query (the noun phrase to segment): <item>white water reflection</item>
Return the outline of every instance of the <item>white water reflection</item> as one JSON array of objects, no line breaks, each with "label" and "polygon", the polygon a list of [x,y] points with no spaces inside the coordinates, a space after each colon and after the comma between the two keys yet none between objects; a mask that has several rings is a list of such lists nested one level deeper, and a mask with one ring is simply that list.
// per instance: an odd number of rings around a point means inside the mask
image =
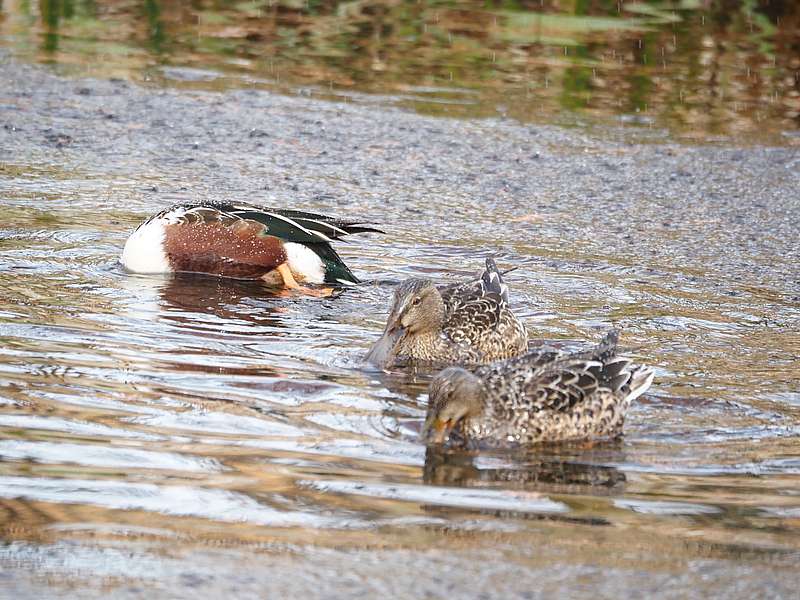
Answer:
[{"label": "white water reflection", "polygon": [[327,517],[296,510],[280,511],[259,503],[247,496],[231,491],[175,485],[161,485],[115,481],[0,476],[0,497],[60,503],[80,503],[120,510],[141,510],[182,517],[199,517],[216,521],[239,522],[270,526],[341,527],[347,526],[349,521],[341,518]]},{"label": "white water reflection", "polygon": [[554,501],[540,494],[529,492],[522,492],[439,487],[430,487],[399,484],[384,484],[354,481],[338,481],[322,480],[320,481],[299,481],[298,485],[308,486],[327,493],[360,495],[376,498],[385,498],[425,504],[485,510],[502,510],[518,512],[549,513],[567,513],[570,509],[563,503]]},{"label": "white water reflection", "polygon": [[214,459],[195,458],[182,454],[148,451],[135,448],[117,447],[108,445],[35,442],[12,440],[0,440],[0,459],[11,460],[32,461],[49,464],[74,464],[93,467],[103,467],[125,469],[158,469],[180,471],[192,473],[210,473],[220,471],[222,466]]},{"label": "white water reflection", "polygon": [[165,436],[152,434],[89,422],[69,420],[56,417],[49,417],[30,415],[18,415],[0,414],[0,427],[33,430],[58,431],[67,433],[73,436],[85,436],[103,438],[127,438],[146,441],[164,440]]}]

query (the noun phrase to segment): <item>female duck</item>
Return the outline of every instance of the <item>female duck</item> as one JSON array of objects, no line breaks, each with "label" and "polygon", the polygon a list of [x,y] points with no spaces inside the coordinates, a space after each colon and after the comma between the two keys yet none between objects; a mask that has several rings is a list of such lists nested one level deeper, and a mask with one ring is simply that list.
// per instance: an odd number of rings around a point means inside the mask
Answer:
[{"label": "female duck", "polygon": [[481,446],[496,447],[620,436],[625,416],[632,401],[644,393],[652,383],[654,372],[649,368],[633,365],[629,359],[616,356],[617,332],[611,331],[594,351],[569,355],[542,349],[511,360],[479,368],[473,372],[452,366],[438,374],[430,384],[428,413],[423,434],[430,442],[441,444],[449,439],[453,444],[471,447]]},{"label": "female duck", "polygon": [[127,240],[121,258],[122,265],[130,272],[154,274],[158,273],[191,272],[243,279],[263,279],[290,289],[300,288],[299,282],[338,284],[359,283],[357,279],[331,246],[331,242],[352,233],[381,232],[360,222],[342,220],[318,214],[293,210],[258,207],[247,203],[199,202],[175,205],[151,217],[142,223]]},{"label": "female duck", "polygon": [[428,279],[410,279],[401,284],[395,292],[393,303],[383,335],[372,347],[365,359],[382,367],[412,362],[437,363],[482,364],[519,355],[527,349],[527,330],[508,307],[508,290],[493,259],[489,258],[481,277],[464,283],[438,287]]}]

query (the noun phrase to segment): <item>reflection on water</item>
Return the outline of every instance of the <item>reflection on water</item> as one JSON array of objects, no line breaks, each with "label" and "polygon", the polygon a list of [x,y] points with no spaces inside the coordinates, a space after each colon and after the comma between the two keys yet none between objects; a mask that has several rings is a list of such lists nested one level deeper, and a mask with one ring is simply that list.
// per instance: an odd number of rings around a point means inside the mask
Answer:
[{"label": "reflection on water", "polygon": [[81,74],[125,76],[175,85],[212,87],[255,87],[358,100],[358,92],[368,92],[426,113],[459,116],[509,116],[526,121],[591,119],[620,114],[627,123],[665,125],[686,136],[794,135],[800,123],[800,85],[797,46],[800,36],[800,5],[793,2],[754,2],[747,0],[708,2],[689,0],[671,3],[554,0],[429,2],[385,0],[334,1],[256,0],[246,2],[127,0],[99,3],[89,0],[5,0],[0,11],[0,42],[21,56],[76,68]]},{"label": "reflection on water", "polygon": [[[547,457],[547,449],[538,449],[527,457],[521,456],[517,463],[509,465],[490,457],[480,457],[477,464],[475,458],[465,453],[450,453],[438,448],[429,448],[426,453],[424,473],[424,482],[436,485],[454,485],[472,487],[497,487],[546,491],[552,493],[602,493],[605,488],[618,488],[616,493],[621,493],[626,477],[618,468],[596,464],[597,456],[591,451],[583,451],[577,456],[581,462],[570,461],[568,457],[558,455]],[[618,453],[614,461],[622,461],[622,455]],[[605,453],[601,456],[607,460],[611,457]],[[614,445],[607,442],[606,446]]]},{"label": "reflection on water", "polygon": [[243,331],[253,332],[251,325],[263,325],[271,329],[282,326],[280,316],[286,309],[276,302],[269,302],[271,297],[280,298],[279,293],[262,283],[254,281],[225,279],[200,275],[179,274],[165,279],[158,291],[168,318],[173,319],[179,324],[190,327],[198,325],[198,313],[206,313],[212,317],[199,327],[211,329],[222,324],[228,329],[234,324],[240,324]]}]

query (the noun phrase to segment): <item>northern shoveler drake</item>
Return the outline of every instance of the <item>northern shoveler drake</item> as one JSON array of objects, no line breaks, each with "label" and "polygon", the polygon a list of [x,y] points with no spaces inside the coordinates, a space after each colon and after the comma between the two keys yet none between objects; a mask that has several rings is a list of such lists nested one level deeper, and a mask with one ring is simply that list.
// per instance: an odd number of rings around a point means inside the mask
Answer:
[{"label": "northern shoveler drake", "polygon": [[474,364],[482,364],[519,355],[527,349],[528,336],[524,326],[511,311],[508,305],[508,289],[493,259],[487,258],[484,272],[477,278],[467,282],[438,287],[429,279],[408,279],[395,290],[393,303],[383,335],[372,347],[365,360],[382,367],[412,362]]},{"label": "northern shoveler drake", "polygon": [[429,388],[429,404],[423,435],[429,442],[440,444],[449,439],[452,444],[470,447],[499,447],[551,442],[613,437],[621,435],[625,415],[632,401],[643,394],[651,385],[654,374],[651,368],[633,365],[630,359],[617,356],[618,333],[612,330],[594,350],[582,353],[565,354],[556,350],[541,348],[517,358],[478,368],[472,372],[459,367],[449,367],[434,377]]},{"label": "northern shoveler drake", "polygon": [[319,214],[295,210],[267,208],[244,203],[210,202],[194,202],[174,205],[147,219],[128,237],[120,261],[129,272],[148,274],[182,272],[190,272],[242,279],[261,279],[287,288],[298,289],[301,283],[324,284],[356,284],[358,280],[331,246],[331,241],[340,239],[349,234],[365,232],[383,232],[362,222],[338,219]]}]

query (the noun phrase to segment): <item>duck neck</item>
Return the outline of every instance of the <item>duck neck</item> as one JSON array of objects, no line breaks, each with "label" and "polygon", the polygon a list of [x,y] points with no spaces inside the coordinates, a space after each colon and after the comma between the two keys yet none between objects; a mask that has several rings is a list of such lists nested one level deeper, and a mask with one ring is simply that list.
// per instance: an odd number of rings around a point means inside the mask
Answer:
[{"label": "duck neck", "polygon": [[426,332],[408,333],[401,339],[398,345],[399,354],[405,354],[415,358],[426,360],[435,360],[441,357],[443,351],[448,343],[443,338],[439,331],[424,331]]}]

